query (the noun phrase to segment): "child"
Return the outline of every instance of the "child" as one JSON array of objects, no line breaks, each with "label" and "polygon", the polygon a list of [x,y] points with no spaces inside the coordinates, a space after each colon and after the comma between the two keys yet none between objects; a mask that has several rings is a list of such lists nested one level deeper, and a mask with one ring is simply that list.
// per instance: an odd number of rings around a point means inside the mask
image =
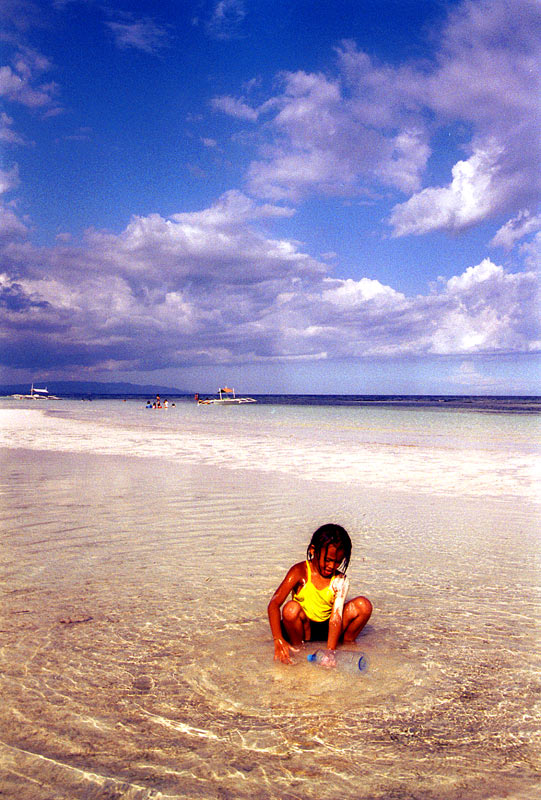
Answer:
[{"label": "child", "polygon": [[[344,528],[335,524],[326,524],[316,530],[307,549],[307,560],[293,565],[273,596],[268,606],[268,614],[275,647],[275,659],[287,663],[292,663],[290,649],[296,650],[306,640],[326,640],[329,652],[328,665],[332,666],[334,661],[332,654],[340,640],[352,643],[370,618],[373,606],[367,598],[360,596],[345,603],[349,582],[345,574],[349,563],[352,547],[350,537]],[[285,602],[290,592],[293,598]],[[285,603],[281,614],[279,609]]]}]

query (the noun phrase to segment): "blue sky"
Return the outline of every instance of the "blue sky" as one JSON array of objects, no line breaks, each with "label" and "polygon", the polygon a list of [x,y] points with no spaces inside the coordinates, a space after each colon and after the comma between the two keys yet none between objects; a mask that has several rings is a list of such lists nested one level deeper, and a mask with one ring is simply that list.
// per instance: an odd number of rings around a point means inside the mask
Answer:
[{"label": "blue sky", "polygon": [[1,382],[66,379],[168,383],[187,390],[212,391],[225,381],[250,392],[291,392],[540,394],[539,255],[539,84],[541,8],[537,1],[337,0],[332,3],[259,0],[143,3],[82,0],[0,0],[2,15],[0,78],[0,302],[2,309],[0,376]]}]

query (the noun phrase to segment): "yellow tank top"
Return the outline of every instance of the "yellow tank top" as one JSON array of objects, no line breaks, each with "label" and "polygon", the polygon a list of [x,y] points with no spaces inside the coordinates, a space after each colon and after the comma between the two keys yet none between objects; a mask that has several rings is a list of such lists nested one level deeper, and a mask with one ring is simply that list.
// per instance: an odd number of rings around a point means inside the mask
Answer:
[{"label": "yellow tank top", "polygon": [[333,588],[334,577],[328,586],[323,589],[317,589],[312,582],[310,564],[306,560],[307,572],[307,582],[293,595],[293,599],[299,603],[309,619],[319,622],[327,621],[330,618],[335,597],[335,592]]}]

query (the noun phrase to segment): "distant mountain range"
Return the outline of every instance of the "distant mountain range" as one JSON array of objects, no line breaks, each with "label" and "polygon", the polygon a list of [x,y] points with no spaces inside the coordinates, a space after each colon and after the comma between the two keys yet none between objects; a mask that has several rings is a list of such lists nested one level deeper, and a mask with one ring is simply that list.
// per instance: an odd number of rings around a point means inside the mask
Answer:
[{"label": "distant mountain range", "polygon": [[[52,381],[34,382],[38,388],[47,387],[50,394],[55,394],[61,396],[78,395],[147,395],[151,397],[156,394],[167,395],[184,395],[192,393],[180,389],[161,385],[140,385],[127,382],[119,382],[107,383],[83,381]],[[18,393],[25,394],[30,392],[30,384],[0,385],[0,395],[8,395]]]}]

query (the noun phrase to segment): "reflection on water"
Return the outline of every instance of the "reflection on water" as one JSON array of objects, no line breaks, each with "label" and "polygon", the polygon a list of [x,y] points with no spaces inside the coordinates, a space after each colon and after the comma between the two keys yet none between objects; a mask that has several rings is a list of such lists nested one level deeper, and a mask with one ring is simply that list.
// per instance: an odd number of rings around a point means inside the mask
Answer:
[{"label": "reflection on water", "polygon": [[[0,689],[4,701],[0,708],[0,787],[4,795],[21,800],[139,798],[420,798],[433,800],[507,798],[533,800],[538,784],[540,684],[536,665],[539,574],[534,512],[528,502],[386,490],[357,483],[305,480],[280,473],[232,471],[198,463],[49,451],[5,450],[1,477],[3,545],[1,552]],[[274,664],[265,611],[268,598],[290,564],[302,557],[313,528],[332,517],[351,531],[354,546],[350,575],[353,588],[372,598],[374,616],[355,646],[369,657],[369,672],[354,678],[310,665],[301,652],[294,668]]]}]

